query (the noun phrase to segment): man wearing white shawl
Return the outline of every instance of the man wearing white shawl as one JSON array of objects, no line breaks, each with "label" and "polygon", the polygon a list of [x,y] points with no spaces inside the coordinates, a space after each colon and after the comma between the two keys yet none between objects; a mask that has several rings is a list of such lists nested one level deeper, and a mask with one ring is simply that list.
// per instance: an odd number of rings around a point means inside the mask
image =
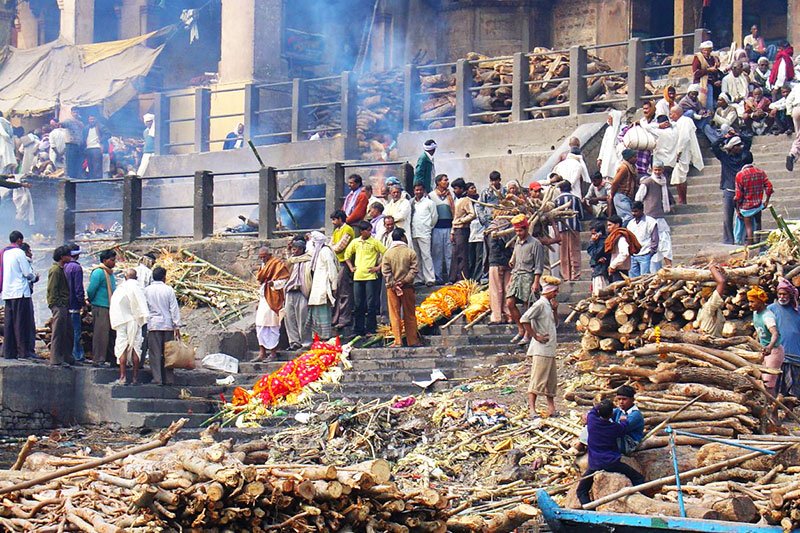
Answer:
[{"label": "man wearing white shawl", "polygon": [[635,201],[641,201],[644,205],[644,214],[656,220],[658,226],[659,240],[658,247],[651,259],[650,272],[655,273],[663,266],[671,266],[672,258],[671,234],[669,226],[664,218],[671,210],[668,188],[667,178],[664,173],[665,164],[661,161],[654,157],[651,175],[641,180],[639,188],[635,196]]},{"label": "man wearing white shawl", "polygon": [[739,115],[743,114],[743,103],[749,92],[749,78],[743,72],[743,66],[741,62],[737,61],[733,63],[731,70],[722,80],[721,93],[729,96],[731,105],[736,108]]},{"label": "man wearing white shawl", "polygon": [[120,370],[120,376],[116,384],[121,385],[126,385],[126,366],[130,354],[133,371],[132,378],[132,384],[138,384],[139,357],[142,345],[142,327],[146,322],[149,316],[149,310],[144,292],[137,281],[137,274],[135,269],[130,268],[125,271],[125,281],[116,288],[111,297],[109,311],[110,324],[116,333],[114,351]]},{"label": "man wearing white shawl", "polygon": [[605,131],[598,156],[597,165],[602,175],[606,178],[613,177],[621,161],[621,159],[616,149],[617,143],[617,138],[621,127],[622,111],[612,109],[609,111],[607,121],[608,126]]},{"label": "man wearing white shawl", "polygon": [[582,183],[591,184],[588,171],[579,147],[573,147],[563,160],[555,165],[552,171],[560,176],[571,184],[571,189],[578,197],[582,196]]},{"label": "man wearing white shawl", "polygon": [[695,123],[691,118],[684,115],[681,106],[673,106],[670,111],[670,117],[677,132],[677,141],[676,145],[677,161],[671,176],[671,184],[675,185],[678,193],[678,203],[683,205],[687,204],[687,178],[690,165],[701,171],[705,167],[696,134],[696,128]]}]

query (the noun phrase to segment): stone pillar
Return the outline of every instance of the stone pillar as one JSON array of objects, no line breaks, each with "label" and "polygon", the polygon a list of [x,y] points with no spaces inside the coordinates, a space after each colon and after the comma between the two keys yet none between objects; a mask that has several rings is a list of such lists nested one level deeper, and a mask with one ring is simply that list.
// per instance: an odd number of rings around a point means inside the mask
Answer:
[{"label": "stone pillar", "polygon": [[193,235],[195,240],[200,240],[213,235],[214,219],[214,209],[211,205],[214,201],[214,174],[210,171],[205,170],[195,171],[194,184],[193,223]]},{"label": "stone pillar", "polygon": [[[674,35],[681,35],[690,33],[695,30],[694,9],[694,0],[674,0]],[[675,53],[681,52],[684,54],[692,54],[694,51],[692,38],[684,38],[675,40]]]},{"label": "stone pillar", "polygon": [[94,38],[94,0],[62,0],[59,4],[61,8],[60,29],[60,37],[71,43],[78,44],[88,44],[93,42]]},{"label": "stone pillar", "polygon": [[5,8],[5,4],[0,4],[0,48],[10,45],[11,43],[12,22],[14,17],[14,12]]},{"label": "stone pillar", "polygon": [[156,27],[155,20],[154,8],[148,0],[123,0],[121,5],[120,22],[120,39],[126,39],[138,36],[146,33]]},{"label": "stone pillar", "polygon": [[40,39],[40,20],[31,12],[29,3],[25,2],[18,5],[17,13],[20,23],[20,29],[17,35],[17,48],[22,49],[32,48],[44,43]]},{"label": "stone pillar", "polygon": [[141,179],[137,176],[128,175],[124,177],[123,188],[122,238],[123,242],[131,242],[141,236],[142,206],[142,184]]},{"label": "stone pillar", "polygon": [[787,29],[787,40],[797,46],[797,43],[800,43],[800,0],[788,0]]},{"label": "stone pillar", "polygon": [[743,37],[743,10],[744,12],[743,0],[732,0],[732,10],[733,26],[732,30],[733,40],[736,43],[737,47],[742,47]]},{"label": "stone pillar", "polygon": [[283,0],[238,0],[234,1],[223,1],[221,9],[221,58],[219,66],[220,83],[227,83],[281,79],[286,77],[288,70],[285,62],[281,57]]}]

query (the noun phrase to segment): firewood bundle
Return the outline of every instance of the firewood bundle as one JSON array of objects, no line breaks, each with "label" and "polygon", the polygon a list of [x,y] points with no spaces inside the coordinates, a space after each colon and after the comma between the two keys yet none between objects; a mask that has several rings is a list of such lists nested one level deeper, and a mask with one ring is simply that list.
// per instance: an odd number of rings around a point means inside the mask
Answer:
[{"label": "firewood bundle", "polygon": [[527,196],[517,196],[510,193],[496,204],[486,204],[473,200],[473,204],[479,204],[492,209],[492,219],[486,231],[494,237],[505,237],[513,235],[514,231],[510,224],[510,220],[520,213],[528,218],[529,227],[534,229],[534,233],[538,227],[547,228],[559,219],[574,217],[577,213],[569,207],[569,203],[557,206],[554,201],[560,193],[556,187],[547,187],[542,197],[537,199]]},{"label": "firewood bundle", "polygon": [[[473,87],[481,89],[473,93],[472,107],[475,114],[500,111],[506,113],[494,114],[485,114],[473,117],[473,121],[485,123],[508,122],[512,101],[512,90],[511,86],[495,87],[513,83],[513,66],[511,58],[495,60],[474,52],[468,54],[466,59],[477,62],[473,69]],[[548,48],[536,47],[530,58],[528,80],[543,82],[528,85],[530,107],[543,107],[566,103],[569,96],[569,84],[567,80],[551,81],[569,77],[569,56],[561,53],[552,53]],[[428,93],[420,104],[420,116],[428,129],[452,127],[454,122],[455,100],[456,79],[453,73],[435,72],[424,67],[419,68],[421,92]],[[588,54],[587,74],[594,75],[588,79],[588,101],[601,102],[627,93],[627,83],[624,77],[602,74],[612,71],[611,67],[596,55]],[[543,118],[568,114],[568,109],[532,109],[529,118]]]},{"label": "firewood bundle", "polygon": [[[656,326],[668,324],[674,329],[690,328],[697,319],[700,310],[715,289],[716,285],[710,272],[703,268],[676,268],[664,268],[657,274],[650,274],[614,283],[601,290],[599,295],[583,300],[576,305],[567,321],[576,320],[576,329],[583,334],[581,344],[586,356],[601,352],[612,353],[619,349],[637,346],[640,342],[639,338],[646,329]],[[746,293],[750,286],[758,284],[767,289],[774,289],[777,278],[785,267],[766,259],[760,259],[744,266],[724,269],[728,280],[728,287],[722,311],[726,319],[723,335],[750,334],[752,330],[749,324],[752,313],[748,307]]]},{"label": "firewood bundle", "polygon": [[[166,444],[184,422],[178,422],[163,436],[149,443],[99,459],[80,457],[57,457],[42,453],[29,454],[35,445],[35,438],[28,440],[14,469],[0,472],[0,492],[5,496],[0,510],[0,522],[7,531],[26,531],[41,528],[64,528],[103,532],[177,530],[204,531],[230,530],[235,531],[336,531],[342,529],[406,532],[445,532],[451,516],[462,510],[451,509],[449,498],[430,488],[402,491],[392,482],[389,464],[380,458],[348,466],[293,464],[243,464],[244,451],[234,451],[230,441],[214,442],[211,431],[196,439]],[[528,505],[518,505],[512,509],[497,513],[488,518],[464,516],[454,518],[455,527],[461,531],[511,531],[538,513]]]},{"label": "firewood bundle", "polygon": [[403,91],[404,77],[401,69],[395,69],[387,71],[371,73],[361,78],[358,83],[358,98],[357,127],[359,147],[362,160],[391,160],[396,159],[396,151],[394,147],[397,135],[402,129],[403,115]]}]

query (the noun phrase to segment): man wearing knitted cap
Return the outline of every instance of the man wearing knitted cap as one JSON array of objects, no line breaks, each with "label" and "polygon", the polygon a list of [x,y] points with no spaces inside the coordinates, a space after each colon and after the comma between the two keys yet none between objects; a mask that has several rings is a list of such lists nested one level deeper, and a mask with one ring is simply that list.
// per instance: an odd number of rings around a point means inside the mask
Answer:
[{"label": "man wearing knitted cap", "polygon": [[436,142],[432,139],[427,139],[423,145],[423,152],[419,157],[415,168],[414,179],[414,185],[421,184],[425,187],[426,192],[430,193],[432,189],[432,183],[435,172],[434,156],[437,146]]},{"label": "man wearing knitted cap", "polygon": [[[768,295],[760,286],[753,286],[747,293],[748,304],[753,313],[753,325],[764,356],[764,367],[775,369],[780,369],[784,360],[784,352],[776,318],[773,312],[767,308]],[[778,375],[763,373],[762,378],[767,389],[774,394],[778,379]]]},{"label": "man wearing knitted cap", "polygon": [[798,289],[787,279],[781,278],[778,283],[776,291],[777,295],[776,302],[768,306],[768,310],[774,314],[784,353],[784,361],[781,367],[782,372],[777,385],[777,393],[796,397],[800,397],[800,312],[798,308]]},{"label": "man wearing knitted cap", "polygon": [[536,294],[540,292],[541,284],[540,279],[544,270],[545,258],[545,249],[541,242],[529,233],[528,221],[525,215],[520,214],[511,219],[516,237],[516,241],[509,264],[511,268],[511,277],[506,290],[506,299],[510,317],[517,324],[518,333],[510,342],[523,346],[527,345],[532,337],[530,323],[521,321],[521,313],[517,305],[521,304],[527,306]]},{"label": "man wearing knitted cap", "polygon": [[557,386],[557,363],[555,358],[557,343],[556,335],[557,313],[558,303],[556,299],[559,288],[560,280],[546,275],[543,279],[542,294],[522,316],[520,320],[526,324],[530,331],[531,338],[527,353],[533,358],[528,393],[529,413],[532,419],[537,417],[536,406],[537,397],[542,394],[547,400],[547,416],[553,416],[557,413],[554,400]]}]

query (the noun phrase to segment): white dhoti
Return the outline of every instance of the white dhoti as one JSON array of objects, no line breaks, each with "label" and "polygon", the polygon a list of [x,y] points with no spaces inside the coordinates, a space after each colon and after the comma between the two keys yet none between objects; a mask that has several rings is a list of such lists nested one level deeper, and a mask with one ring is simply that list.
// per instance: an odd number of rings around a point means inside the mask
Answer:
[{"label": "white dhoti", "polygon": [[137,173],[138,176],[143,176],[147,170],[149,163],[150,159],[153,154],[149,153],[143,153],[142,157]]},{"label": "white dhoti", "polygon": [[257,337],[260,346],[268,350],[272,350],[278,345],[280,337],[280,331],[281,315],[275,312],[268,304],[264,297],[263,284],[260,291],[259,305],[257,309],[255,322]]},{"label": "white dhoti", "polygon": [[673,185],[683,184],[687,182],[688,173],[690,168],[689,156],[681,153],[681,156],[677,161],[670,177],[670,184]]},{"label": "white dhoti", "polygon": [[672,261],[673,256],[671,238],[671,231],[669,226],[665,219],[659,218],[657,221],[659,237],[659,243],[658,248],[651,260],[652,262],[661,263],[665,259]]},{"label": "white dhoti", "polygon": [[114,353],[118,364],[122,356],[135,352],[136,356],[141,356],[141,348],[143,343],[142,328],[136,321],[130,321],[115,327],[116,337],[114,348]]},{"label": "white dhoti", "polygon": [[278,345],[280,337],[280,327],[268,326],[256,326],[257,339],[260,346],[261,346],[268,350],[272,350]]}]

